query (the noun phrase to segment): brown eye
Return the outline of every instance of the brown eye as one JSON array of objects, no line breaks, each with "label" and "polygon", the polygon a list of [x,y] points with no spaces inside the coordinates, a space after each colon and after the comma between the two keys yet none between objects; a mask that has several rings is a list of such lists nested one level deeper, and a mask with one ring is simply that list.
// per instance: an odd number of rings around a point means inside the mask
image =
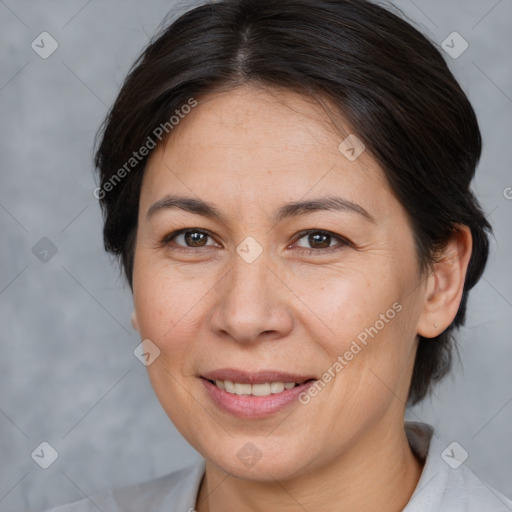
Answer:
[{"label": "brown eye", "polygon": [[186,244],[192,247],[199,247],[205,245],[208,235],[201,232],[193,231],[188,231],[183,234],[184,238]]},{"label": "brown eye", "polygon": [[330,246],[331,239],[332,239],[331,235],[322,233],[316,233],[307,235],[308,239],[308,243],[314,248],[326,248]]},{"label": "brown eye", "polygon": [[[351,242],[344,238],[331,232],[322,230],[307,230],[309,231],[302,232],[300,237],[296,240],[298,241],[305,239],[309,247],[305,247],[304,245],[298,245],[299,249],[299,252],[307,252],[309,255],[314,253],[319,254],[339,250],[347,246],[352,246]],[[337,241],[338,245],[331,245],[333,241]]]},{"label": "brown eye", "polygon": [[207,247],[216,244],[208,244],[207,241],[212,238],[208,233],[197,229],[184,229],[172,233],[166,236],[162,241],[163,245],[168,245],[172,242],[177,245],[176,249],[189,249]]}]

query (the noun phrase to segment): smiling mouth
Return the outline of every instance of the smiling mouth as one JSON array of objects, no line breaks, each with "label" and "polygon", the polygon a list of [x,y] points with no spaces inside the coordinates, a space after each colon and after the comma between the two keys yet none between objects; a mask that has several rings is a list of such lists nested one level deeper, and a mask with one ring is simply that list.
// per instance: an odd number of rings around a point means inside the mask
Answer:
[{"label": "smiling mouth", "polygon": [[286,372],[279,370],[251,370],[239,367],[218,369],[196,375],[203,384],[206,392],[212,401],[220,411],[243,420],[251,420],[262,419],[277,414],[285,408],[299,404],[298,398],[319,380],[312,374]]},{"label": "smiling mouth", "polygon": [[217,380],[205,379],[219,389],[231,394],[240,395],[246,395],[263,397],[271,395],[277,395],[287,390],[289,390],[308,382],[315,380],[316,379],[309,379],[299,382],[285,382],[279,381],[253,384],[236,382],[225,380]]}]

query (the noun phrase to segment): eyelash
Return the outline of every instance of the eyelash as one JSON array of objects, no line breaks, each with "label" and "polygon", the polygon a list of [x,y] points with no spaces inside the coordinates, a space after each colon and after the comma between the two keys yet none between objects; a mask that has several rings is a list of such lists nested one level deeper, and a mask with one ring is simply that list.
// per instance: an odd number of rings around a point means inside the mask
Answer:
[{"label": "eyelash", "polygon": [[[353,248],[354,244],[347,239],[330,231],[318,229],[309,229],[299,233],[294,243],[310,234],[320,234],[329,236],[339,241],[339,245],[331,247],[318,249],[313,249],[300,247],[298,249],[299,254],[316,255],[316,256],[330,253],[340,250],[347,246]],[[177,246],[178,247],[170,247],[169,244],[173,239],[182,234],[191,233],[198,233],[203,234],[211,238],[213,238],[211,234],[205,230],[193,228],[186,228],[172,232],[166,236],[160,241],[160,246],[187,253],[195,253],[199,249],[210,246],[197,247],[197,248]]]}]

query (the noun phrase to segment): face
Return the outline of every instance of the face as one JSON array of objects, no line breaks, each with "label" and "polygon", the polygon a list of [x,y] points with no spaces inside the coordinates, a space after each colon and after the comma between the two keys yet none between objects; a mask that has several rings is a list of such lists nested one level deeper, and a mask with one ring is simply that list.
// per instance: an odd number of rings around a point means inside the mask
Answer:
[{"label": "face", "polygon": [[418,267],[413,235],[404,210],[391,192],[381,170],[366,150],[355,160],[338,148],[344,137],[327,120],[326,112],[311,100],[290,92],[245,87],[201,97],[198,105],[176,126],[166,145],[156,146],[148,161],[141,191],[133,277],[133,289],[138,331],[158,356],[147,368],[156,395],[177,429],[208,461],[238,477],[264,481],[270,478],[287,479],[318,469],[363,446],[367,439],[401,429],[416,347],[417,325],[425,298],[425,286]]}]

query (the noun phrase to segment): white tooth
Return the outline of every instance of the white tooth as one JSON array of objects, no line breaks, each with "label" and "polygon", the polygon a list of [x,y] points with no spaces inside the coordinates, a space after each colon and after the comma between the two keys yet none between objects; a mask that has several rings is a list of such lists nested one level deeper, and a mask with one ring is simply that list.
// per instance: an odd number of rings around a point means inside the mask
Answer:
[{"label": "white tooth", "polygon": [[271,394],[271,384],[269,383],[263,383],[261,384],[253,384],[252,387],[252,395],[257,396],[267,396]]},{"label": "white tooth", "polygon": [[234,394],[235,392],[235,387],[233,382],[229,381],[225,380],[227,381],[224,381],[224,390],[230,393]]},{"label": "white tooth", "polygon": [[270,384],[270,391],[272,394],[276,394],[281,392],[284,391],[285,387],[284,383],[282,382],[274,382]]},{"label": "white tooth", "polygon": [[289,389],[295,388],[296,383],[292,382],[288,383],[278,382],[255,384],[251,385],[251,384],[238,383],[230,381],[215,380],[215,383],[218,388],[226,391],[232,394],[260,396],[267,396],[271,394],[277,394]]},{"label": "white tooth", "polygon": [[252,390],[251,388],[252,388],[251,384],[234,383],[234,392],[238,395],[250,395]]}]

